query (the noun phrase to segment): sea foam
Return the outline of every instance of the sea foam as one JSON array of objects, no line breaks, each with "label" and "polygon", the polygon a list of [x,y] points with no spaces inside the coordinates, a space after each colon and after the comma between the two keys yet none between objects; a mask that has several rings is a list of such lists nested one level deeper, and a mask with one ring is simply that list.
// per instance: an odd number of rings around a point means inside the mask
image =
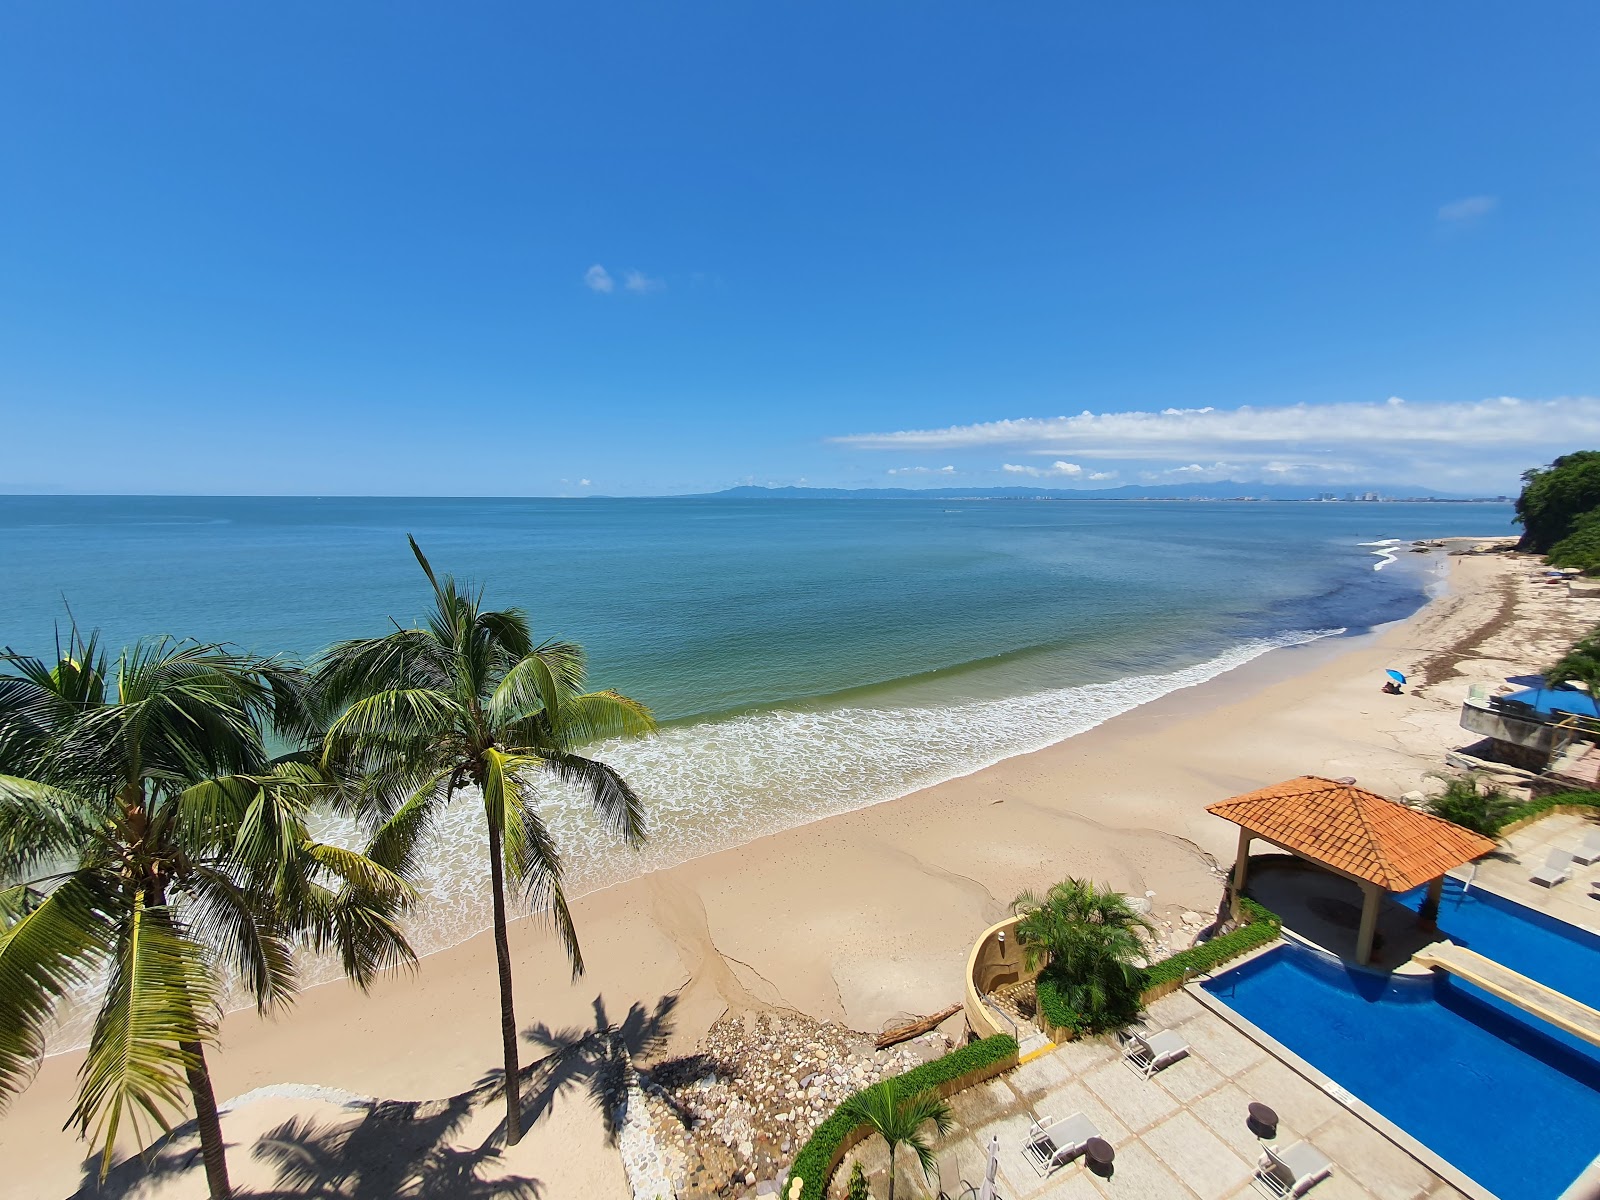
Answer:
[{"label": "sea foam", "polygon": [[[576,895],[833,815],[880,803],[1056,743],[1169,693],[1206,682],[1275,648],[1301,644],[1344,631],[1329,628],[1251,639],[1210,660],[1180,669],[1002,698],[920,706],[842,706],[812,710],[782,708],[669,727],[651,738],[601,743],[586,751],[616,767],[645,801],[651,836],[637,854],[620,846],[580,795],[558,785],[539,782],[546,821],[562,850],[568,895]],[[490,924],[482,814],[476,794],[463,792],[437,824],[421,885],[424,898],[410,921],[410,936],[421,954],[464,940]]]}]

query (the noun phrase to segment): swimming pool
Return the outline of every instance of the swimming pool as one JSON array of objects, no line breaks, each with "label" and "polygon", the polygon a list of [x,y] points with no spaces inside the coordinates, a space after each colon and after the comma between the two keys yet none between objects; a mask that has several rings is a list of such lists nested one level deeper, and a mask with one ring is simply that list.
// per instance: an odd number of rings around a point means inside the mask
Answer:
[{"label": "swimming pool", "polygon": [[[1600,937],[1477,887],[1466,890],[1460,880],[1445,877],[1438,920],[1439,930],[1453,941],[1594,1008],[1600,1009]],[[1399,898],[1401,902],[1415,909],[1420,908],[1426,888],[1420,888]]]},{"label": "swimming pool", "polygon": [[1339,960],[1290,942],[1206,981],[1206,990],[1503,1200],[1554,1200],[1600,1151],[1600,1051],[1563,1037],[1524,1014],[1506,1008],[1473,987],[1446,976],[1400,977],[1346,968]]}]

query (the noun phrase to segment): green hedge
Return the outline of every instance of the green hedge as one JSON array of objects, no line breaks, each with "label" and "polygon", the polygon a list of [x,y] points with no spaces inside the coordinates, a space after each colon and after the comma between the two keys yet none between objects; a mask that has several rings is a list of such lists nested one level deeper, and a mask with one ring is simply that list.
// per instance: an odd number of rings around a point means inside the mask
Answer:
[{"label": "green hedge", "polygon": [[[999,1035],[963,1046],[938,1059],[921,1065],[898,1077],[906,1091],[914,1093],[938,1087],[969,1073],[1017,1055],[1018,1043],[1010,1035]],[[829,1171],[839,1148],[858,1126],[837,1108],[816,1129],[795,1157],[788,1173],[788,1178],[800,1177],[803,1181],[801,1196],[804,1200],[824,1200]],[[787,1200],[789,1183],[787,1178],[782,1196]]]},{"label": "green hedge", "polygon": [[1501,828],[1537,816],[1550,809],[1560,806],[1587,807],[1600,811],[1600,792],[1588,791],[1575,791],[1553,794],[1533,800],[1512,810],[1501,824]]},{"label": "green hedge", "polygon": [[1070,1030],[1074,1036],[1080,1036],[1088,1030],[1087,1018],[1068,1003],[1055,984],[1047,975],[1042,974],[1035,979],[1036,1006],[1050,1028]]},{"label": "green hedge", "polygon": [[1273,913],[1249,897],[1241,897],[1240,903],[1243,923],[1231,932],[1217,936],[1151,965],[1146,971],[1146,990],[1180,979],[1207,972],[1234,958],[1274,940],[1280,935],[1282,921]]}]

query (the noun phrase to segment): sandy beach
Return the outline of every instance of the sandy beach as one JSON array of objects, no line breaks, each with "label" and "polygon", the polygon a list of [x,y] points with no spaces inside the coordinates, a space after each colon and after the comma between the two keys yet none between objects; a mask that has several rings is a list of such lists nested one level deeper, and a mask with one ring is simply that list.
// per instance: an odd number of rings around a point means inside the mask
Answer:
[{"label": "sandy beach", "polygon": [[[804,826],[581,897],[574,909],[590,970],[574,984],[551,937],[531,920],[512,927],[519,1019],[552,1039],[628,1019],[644,1057],[689,1053],[721,1013],[790,1009],[869,1032],[902,1015],[935,1012],[960,998],[964,959],[975,933],[1001,917],[1017,892],[1080,874],[1150,898],[1172,946],[1188,943],[1182,914],[1215,910],[1235,831],[1203,811],[1213,801],[1297,774],[1348,775],[1391,797],[1417,788],[1447,750],[1472,740],[1455,722],[1468,686],[1541,667],[1600,618],[1600,603],[1541,583],[1531,557],[1451,557],[1447,591],[1409,619],[1376,632],[1275,651],[1208,683],[1174,693],[1072,739],[897,800]],[[454,1096],[481,1082],[500,1060],[492,951],[487,934],[425,959],[416,971],[382,980],[367,997],[340,983],[310,989],[278,1019],[231,1013],[211,1065],[219,1097],[279,1084],[318,1085],[364,1096],[422,1100]],[[578,1086],[554,1095],[525,1139],[486,1172],[539,1180],[543,1197],[626,1197],[627,1186],[594,1101]],[[82,1183],[85,1145],[63,1131],[81,1055],[54,1055],[0,1121],[6,1196],[70,1196]],[[225,1118],[235,1184],[267,1192],[278,1175],[252,1148],[262,1132],[294,1117],[332,1131],[351,1119],[336,1097],[280,1095],[239,1107]],[[191,1168],[118,1194],[202,1197],[203,1175]],[[450,1145],[479,1147],[492,1133],[492,1107],[451,1132]],[[1383,668],[1406,670],[1418,685],[1399,698],[1379,691]]]}]

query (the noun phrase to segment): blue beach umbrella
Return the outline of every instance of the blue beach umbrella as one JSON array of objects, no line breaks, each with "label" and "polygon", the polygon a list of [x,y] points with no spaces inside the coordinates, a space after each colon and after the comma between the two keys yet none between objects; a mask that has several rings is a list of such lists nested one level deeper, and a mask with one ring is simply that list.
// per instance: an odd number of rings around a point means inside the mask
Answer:
[{"label": "blue beach umbrella", "polygon": [[1399,671],[1392,669],[1386,669],[1387,676],[1396,683],[1403,685],[1407,682],[1406,676]]}]

